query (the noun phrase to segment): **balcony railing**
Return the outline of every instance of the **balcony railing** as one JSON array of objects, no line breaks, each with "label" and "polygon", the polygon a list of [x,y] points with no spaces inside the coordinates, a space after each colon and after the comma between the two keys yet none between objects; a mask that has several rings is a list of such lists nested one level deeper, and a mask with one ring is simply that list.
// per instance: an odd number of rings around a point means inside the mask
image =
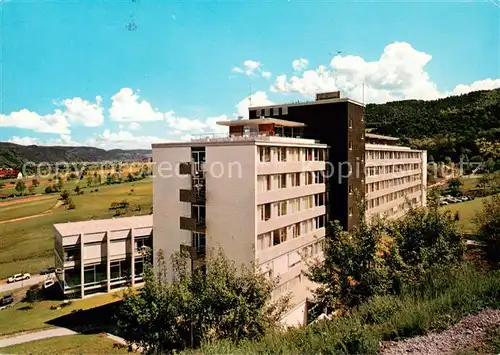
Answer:
[{"label": "balcony railing", "polygon": [[206,227],[205,220],[204,218],[184,217],[180,216],[180,228],[184,230],[195,231],[202,231]]},{"label": "balcony railing", "polygon": [[[304,140],[304,138],[299,135],[291,134],[275,134],[268,132],[247,132],[242,134],[234,133],[220,133],[206,134],[194,136],[190,137],[192,142],[220,142],[243,141],[276,141],[282,139],[284,140],[289,139],[300,139]],[[321,143],[317,140],[307,139],[309,141],[316,143]]]}]

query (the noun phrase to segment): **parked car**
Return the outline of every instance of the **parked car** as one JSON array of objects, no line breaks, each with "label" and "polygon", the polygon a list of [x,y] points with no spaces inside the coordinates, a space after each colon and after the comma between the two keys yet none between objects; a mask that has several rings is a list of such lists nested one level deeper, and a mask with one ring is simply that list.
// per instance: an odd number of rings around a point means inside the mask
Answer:
[{"label": "parked car", "polygon": [[446,201],[442,201],[441,200],[440,205],[448,205],[450,204]]},{"label": "parked car", "polygon": [[47,268],[44,268],[40,270],[40,275],[45,275],[50,274],[55,272],[55,267],[51,267]]},{"label": "parked car", "polygon": [[54,280],[50,279],[44,281],[43,288],[46,289],[50,288],[51,286],[55,284]]},{"label": "parked car", "polygon": [[0,299],[0,310],[4,309],[11,305],[14,301],[13,296],[12,294],[9,294]]},{"label": "parked car", "polygon": [[16,274],[11,277],[8,278],[7,283],[11,283],[20,281],[30,279],[30,277],[31,277],[29,273],[24,273],[26,274]]}]

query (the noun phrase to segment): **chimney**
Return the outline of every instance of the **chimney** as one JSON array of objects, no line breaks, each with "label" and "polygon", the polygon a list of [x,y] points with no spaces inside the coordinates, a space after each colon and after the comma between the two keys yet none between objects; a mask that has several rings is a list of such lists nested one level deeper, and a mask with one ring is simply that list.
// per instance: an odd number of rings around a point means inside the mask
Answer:
[{"label": "chimney", "polygon": [[339,99],[340,97],[340,91],[333,91],[335,92],[317,93],[316,96],[316,101],[326,100],[333,99]]}]

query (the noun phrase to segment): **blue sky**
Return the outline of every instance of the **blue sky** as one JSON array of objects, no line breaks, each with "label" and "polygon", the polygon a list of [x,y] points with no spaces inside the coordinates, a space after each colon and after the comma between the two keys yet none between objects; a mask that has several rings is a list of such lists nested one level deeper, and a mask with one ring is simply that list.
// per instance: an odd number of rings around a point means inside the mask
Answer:
[{"label": "blue sky", "polygon": [[[130,0],[122,1],[32,1],[0,0],[2,37],[1,72],[0,141],[11,141],[24,144],[82,144],[110,148],[148,147],[151,142],[184,139],[190,135],[219,130],[214,123],[220,119],[232,119],[238,114],[244,115],[249,104],[248,95],[253,94],[251,104],[283,102],[311,97],[315,92],[340,89],[344,95],[360,100],[364,82],[366,102],[380,102],[408,98],[428,99],[500,86],[500,2],[496,0],[463,2],[411,2],[275,1],[271,2]],[[136,26],[134,30],[125,26],[132,21]]]}]

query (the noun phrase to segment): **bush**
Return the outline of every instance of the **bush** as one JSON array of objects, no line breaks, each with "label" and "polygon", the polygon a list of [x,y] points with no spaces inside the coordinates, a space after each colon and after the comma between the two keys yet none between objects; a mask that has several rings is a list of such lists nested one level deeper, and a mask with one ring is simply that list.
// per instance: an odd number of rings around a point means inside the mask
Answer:
[{"label": "bush", "polygon": [[68,210],[76,209],[76,205],[75,204],[71,198],[68,198],[67,200]]},{"label": "bush", "polygon": [[43,289],[37,285],[30,287],[26,293],[25,300],[27,302],[31,304],[35,302],[37,302],[43,300]]},{"label": "bush", "polygon": [[156,266],[159,273],[155,274],[150,266],[146,267],[145,276],[145,285],[140,293],[129,292],[125,296],[117,320],[118,326],[125,338],[149,350],[150,353],[164,353],[186,348],[191,343],[198,344],[204,340],[227,339],[238,341],[245,339],[259,339],[266,332],[274,328],[287,306],[287,299],[271,302],[271,296],[276,283],[269,280],[262,274],[256,273],[254,268],[244,268],[238,269],[220,251],[208,254],[205,270],[198,268],[191,272],[188,263],[189,256],[178,254],[172,258],[173,278],[172,282],[166,278],[166,269],[162,253],[158,254]]},{"label": "bush", "polygon": [[492,264],[500,263],[500,195],[495,195],[490,198],[485,200],[481,211],[479,211],[475,218],[475,222],[477,229],[479,238],[485,242],[485,255],[488,261]]},{"label": "bush", "polygon": [[53,193],[52,187],[51,186],[47,186],[44,191],[45,191],[46,194],[50,194]]},{"label": "bush", "polygon": [[63,201],[64,199],[67,204],[67,200],[69,196],[69,192],[66,190],[64,190],[60,195],[60,196]]}]

